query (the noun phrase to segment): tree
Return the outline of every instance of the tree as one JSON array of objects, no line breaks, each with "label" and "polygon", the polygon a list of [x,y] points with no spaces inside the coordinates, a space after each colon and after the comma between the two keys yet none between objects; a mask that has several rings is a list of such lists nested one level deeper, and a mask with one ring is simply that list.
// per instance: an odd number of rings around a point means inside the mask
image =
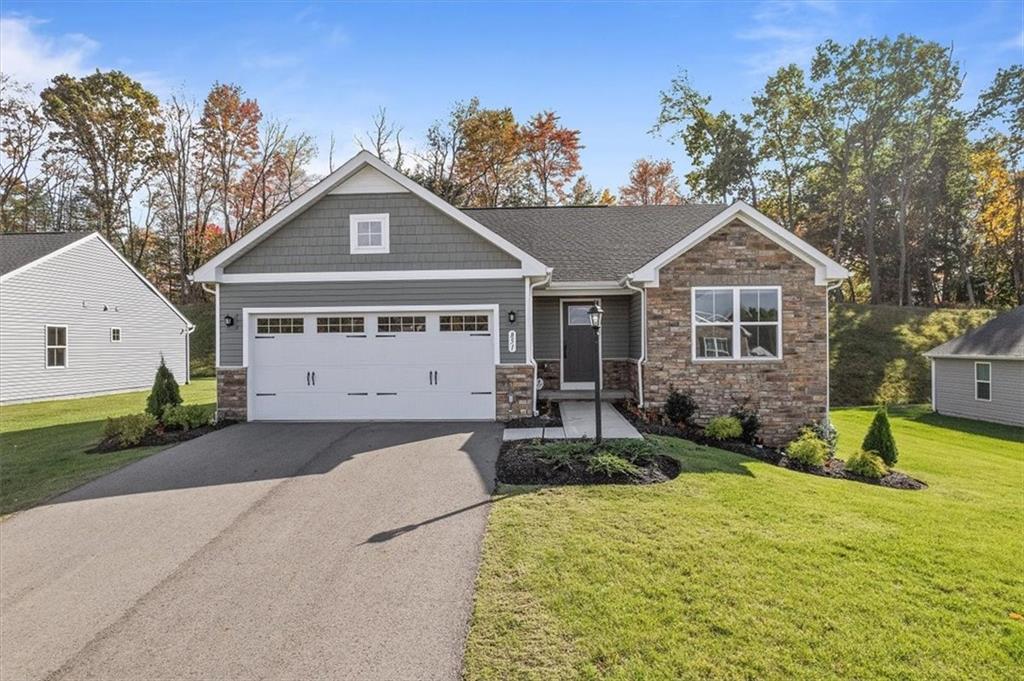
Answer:
[{"label": "tree", "polygon": [[464,145],[459,163],[455,170],[457,175],[467,189],[466,204],[475,207],[495,207],[503,205],[517,205],[525,200],[527,176],[523,155],[523,136],[510,108],[498,109],[479,109],[462,122]]},{"label": "tree", "polygon": [[224,232],[228,244],[233,243],[242,235],[242,231],[234,219],[236,211],[232,209],[233,198],[237,193],[248,165],[256,156],[260,145],[259,126],[262,116],[258,103],[252,99],[243,99],[244,91],[239,85],[215,83],[206,97],[200,122],[200,139],[214,172],[214,188],[219,200]]},{"label": "tree", "polygon": [[674,176],[672,163],[668,160],[655,161],[650,159],[638,159],[633,165],[629,178],[629,184],[620,188],[619,195],[619,200],[622,205],[653,205],[676,204],[681,203],[678,179]]},{"label": "tree", "polygon": [[568,205],[580,206],[593,205],[598,204],[602,196],[597,193],[584,175],[580,175],[574,184],[568,198]]},{"label": "tree", "polygon": [[661,92],[661,112],[653,131],[660,132],[670,128],[669,140],[682,142],[695,169],[686,175],[687,184],[696,195],[727,202],[733,194],[748,198],[756,208],[758,202],[756,180],[757,161],[753,149],[752,135],[735,117],[724,111],[713,115],[707,108],[711,100],[692,87],[685,72],[673,79],[670,90]]},{"label": "tree", "polygon": [[449,203],[457,205],[462,203],[469,189],[466,181],[459,173],[463,165],[462,159],[466,145],[465,125],[467,121],[474,117],[480,109],[478,98],[473,98],[467,103],[458,102],[454,104],[446,119],[435,121],[428,129],[426,135],[426,147],[416,155],[421,162],[413,173],[411,178]]},{"label": "tree", "polygon": [[120,71],[97,72],[81,78],[64,75],[56,76],[41,94],[43,113],[52,124],[50,153],[63,153],[72,155],[81,161],[85,174],[85,185],[81,190],[91,209],[91,216],[101,233],[109,240],[119,243],[126,256],[136,264],[142,260],[148,239],[148,222],[138,227],[132,215],[136,194],[145,187],[158,168],[163,150],[163,130],[157,97]]},{"label": "tree", "polygon": [[30,227],[30,212],[37,195],[36,180],[32,173],[33,165],[38,161],[45,144],[47,124],[39,103],[30,100],[30,88],[17,82],[7,75],[0,72],[0,232],[27,231]]},{"label": "tree", "polygon": [[170,369],[166,365],[162,356],[161,362],[156,372],[152,389],[147,399],[146,411],[158,419],[162,419],[165,407],[181,405],[182,401],[179,387]]},{"label": "tree", "polygon": [[521,131],[522,145],[528,171],[534,183],[536,196],[534,202],[546,206],[552,205],[557,201],[564,202],[567,196],[564,188],[581,169],[579,152],[582,147],[580,143],[580,131],[559,126],[559,118],[554,112],[545,111],[534,115]]},{"label": "tree", "polygon": [[896,464],[898,457],[898,452],[888,419],[886,406],[882,405],[877,411],[862,444],[861,450],[875,453],[890,467]]},{"label": "tree", "polygon": [[382,105],[374,115],[371,122],[371,129],[356,137],[356,143],[364,150],[369,150],[380,159],[402,173],[404,160],[401,136],[403,129],[387,118],[387,110]]}]

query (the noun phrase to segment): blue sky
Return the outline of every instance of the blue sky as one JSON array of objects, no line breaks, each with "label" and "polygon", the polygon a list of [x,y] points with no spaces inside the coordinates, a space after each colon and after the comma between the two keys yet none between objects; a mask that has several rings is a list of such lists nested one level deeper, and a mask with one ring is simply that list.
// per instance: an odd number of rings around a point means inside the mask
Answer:
[{"label": "blue sky", "polygon": [[57,3],[4,1],[0,9],[0,68],[38,86],[58,72],[84,73],[96,68],[125,70],[162,96],[182,89],[200,100],[214,81],[237,83],[259,101],[265,113],[314,134],[322,152],[316,170],[325,170],[328,139],[333,130],[339,143],[336,157],[347,157],[357,149],[353,140],[381,104],[404,129],[413,147],[431,121],[444,115],[454,101],[477,95],[485,106],[510,106],[521,120],[546,107],[560,113],[565,124],[582,130],[584,170],[596,186],[619,187],[625,180],[632,161],[644,155],[672,159],[681,175],[687,166],[681,149],[647,133],[658,113],[658,95],[680,69],[686,69],[697,87],[713,96],[712,107],[742,111],[767,74],[792,61],[806,66],[815,46],[828,37],[844,43],[860,37],[911,33],[952,46],[967,75],[965,100],[971,103],[999,67],[1024,61],[1024,2],[759,2],[435,4],[317,3]]}]

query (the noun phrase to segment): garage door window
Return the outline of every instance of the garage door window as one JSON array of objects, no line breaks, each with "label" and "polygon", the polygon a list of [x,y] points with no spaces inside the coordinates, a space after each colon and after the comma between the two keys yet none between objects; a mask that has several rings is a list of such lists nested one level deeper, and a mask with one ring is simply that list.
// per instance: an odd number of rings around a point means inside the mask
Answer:
[{"label": "garage door window", "polygon": [[364,317],[317,317],[317,333],[364,333]]},{"label": "garage door window", "polygon": [[296,318],[257,318],[257,334],[300,334],[304,332],[304,321],[302,317]]},{"label": "garage door window", "polygon": [[385,316],[378,318],[378,333],[415,332],[426,332],[426,320],[425,316]]},{"label": "garage door window", "polygon": [[442,315],[440,318],[440,332],[485,332],[489,330],[489,319],[487,315]]}]

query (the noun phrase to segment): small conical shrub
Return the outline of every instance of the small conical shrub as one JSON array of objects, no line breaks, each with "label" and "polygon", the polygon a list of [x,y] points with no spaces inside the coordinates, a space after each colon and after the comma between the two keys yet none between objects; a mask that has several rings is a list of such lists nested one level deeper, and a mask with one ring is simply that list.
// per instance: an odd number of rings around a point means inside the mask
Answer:
[{"label": "small conical shrub", "polygon": [[162,357],[161,362],[157,370],[151,392],[148,397],[146,411],[158,419],[162,419],[164,410],[168,406],[176,406],[182,403],[179,387],[171,371],[167,367]]},{"label": "small conical shrub", "polygon": [[894,466],[898,458],[898,453],[895,441],[893,437],[885,406],[883,405],[876,413],[862,444],[862,450],[869,452],[874,452],[889,466]]}]

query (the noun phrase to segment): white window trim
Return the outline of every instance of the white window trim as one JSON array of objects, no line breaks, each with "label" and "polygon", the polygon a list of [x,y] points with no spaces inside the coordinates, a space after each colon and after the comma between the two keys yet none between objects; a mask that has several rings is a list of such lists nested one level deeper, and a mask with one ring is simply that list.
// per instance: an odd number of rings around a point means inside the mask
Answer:
[{"label": "white window trim", "polygon": [[[110,327],[110,343],[121,343],[121,327]],[[114,338],[114,334],[115,330],[117,333],[117,339]]]},{"label": "white window trim", "polygon": [[[783,360],[783,316],[781,286],[763,285],[735,286],[723,285],[719,286],[705,286],[691,287],[690,315],[691,319],[691,358],[694,363],[752,363],[779,362]],[[778,357],[768,357],[740,356],[740,328],[744,323],[739,319],[740,309],[740,293],[746,290],[776,290],[778,305],[778,322],[774,324],[777,330],[777,337]],[[732,290],[733,296],[734,321],[729,324],[732,328],[732,337],[733,357],[699,357],[697,353],[697,325],[695,310],[695,301],[698,291]],[[702,326],[724,326],[728,324],[702,324]],[[768,326],[767,322],[762,324],[752,323],[750,324]]]},{"label": "white window trim", "polygon": [[[992,380],[993,376],[992,371],[992,362],[982,362],[976,361],[973,366],[974,376],[973,375],[974,398],[977,401],[992,402]],[[978,365],[987,365],[989,370],[989,379],[986,381],[978,379],[977,374]],[[989,388],[989,396],[987,399],[978,397],[978,385],[985,382]]]},{"label": "white window trim", "polygon": [[[49,369],[65,369],[69,367],[70,361],[69,341],[68,326],[60,324],[44,324],[44,368]],[[63,346],[57,345],[51,346],[48,341],[48,328],[63,328],[65,331],[65,343]],[[49,365],[48,358],[48,351],[52,348],[62,348],[65,350],[64,365]]]},{"label": "white window trim", "polygon": [[[361,254],[386,254],[390,252],[390,239],[389,214],[383,213],[381,214],[350,214],[349,232],[350,236],[350,253],[354,255]],[[380,222],[382,227],[381,246],[358,246],[357,222],[366,222],[375,221]]]}]

